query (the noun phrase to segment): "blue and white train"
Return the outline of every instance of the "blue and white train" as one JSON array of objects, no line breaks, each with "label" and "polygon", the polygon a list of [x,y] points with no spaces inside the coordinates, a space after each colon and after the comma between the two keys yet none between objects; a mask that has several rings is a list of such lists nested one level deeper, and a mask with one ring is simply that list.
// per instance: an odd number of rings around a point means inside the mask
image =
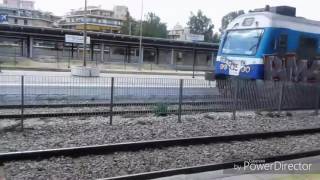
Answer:
[{"label": "blue and white train", "polygon": [[217,57],[215,69],[216,78],[223,78],[232,76],[236,76],[241,78],[257,80],[258,79],[264,79],[264,56],[272,54],[285,54],[292,53],[301,59],[312,59],[317,58],[317,55],[320,54],[320,46],[319,42],[320,38],[320,22],[306,19],[304,18],[295,16],[295,8],[284,6],[279,7],[265,8],[265,9],[242,15],[233,20],[228,26],[222,38]]}]

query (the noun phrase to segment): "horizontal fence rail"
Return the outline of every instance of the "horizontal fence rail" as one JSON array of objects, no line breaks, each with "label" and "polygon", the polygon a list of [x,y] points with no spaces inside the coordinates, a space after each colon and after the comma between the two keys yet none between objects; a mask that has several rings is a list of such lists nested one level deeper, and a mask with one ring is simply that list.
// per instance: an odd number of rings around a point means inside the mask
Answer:
[{"label": "horizontal fence rail", "polygon": [[200,79],[141,78],[123,77],[105,77],[85,78],[69,76],[12,76],[0,75],[0,118],[21,118],[22,125],[25,118],[38,117],[65,116],[77,116],[89,115],[110,116],[110,122],[112,125],[112,116],[115,114],[126,114],[124,113],[136,114],[153,113],[158,116],[164,116],[168,114],[178,114],[178,122],[181,122],[181,114],[185,113],[202,112],[233,112],[235,117],[237,111],[255,111],[266,110],[273,111],[314,109],[317,114],[319,107],[320,91],[319,84],[266,81],[254,81],[248,80],[232,79],[213,81],[208,81]]}]

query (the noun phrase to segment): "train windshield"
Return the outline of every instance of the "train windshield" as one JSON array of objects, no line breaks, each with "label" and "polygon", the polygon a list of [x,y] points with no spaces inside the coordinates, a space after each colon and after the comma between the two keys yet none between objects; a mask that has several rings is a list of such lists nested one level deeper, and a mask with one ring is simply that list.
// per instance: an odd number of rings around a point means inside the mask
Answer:
[{"label": "train windshield", "polygon": [[252,29],[248,30],[232,30],[228,32],[225,38],[225,41],[223,45],[222,52],[223,54],[227,54],[248,55],[255,55],[257,51],[261,37],[262,37],[264,30],[262,29]]}]

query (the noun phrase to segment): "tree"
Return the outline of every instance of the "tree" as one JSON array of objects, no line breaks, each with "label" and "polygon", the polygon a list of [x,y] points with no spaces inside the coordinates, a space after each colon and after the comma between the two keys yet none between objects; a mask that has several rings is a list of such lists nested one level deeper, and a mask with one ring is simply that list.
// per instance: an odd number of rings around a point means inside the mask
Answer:
[{"label": "tree", "polygon": [[126,16],[126,20],[124,21],[122,26],[121,27],[121,33],[124,34],[130,35],[134,35],[138,25],[137,23],[138,22],[134,20],[131,16],[129,12],[127,12]]},{"label": "tree", "polygon": [[[148,37],[153,37],[166,38],[167,36],[167,25],[164,23],[162,23],[160,17],[159,17],[154,13],[149,12],[146,16],[145,20],[142,23],[142,35]],[[121,28],[121,32],[124,34],[130,34],[130,27],[131,29],[131,35],[139,36],[140,34],[140,22],[142,21],[137,21],[131,17],[129,13],[127,15],[126,22],[125,20]]]},{"label": "tree", "polygon": [[213,43],[219,43],[221,39],[221,34],[220,34],[216,32],[215,34],[214,32],[213,39]]},{"label": "tree", "polygon": [[[149,12],[146,17],[146,19],[147,20],[143,21],[143,36],[152,37],[166,38],[167,36],[167,25],[164,23],[162,23],[160,17],[159,17],[154,13]],[[139,29],[137,32],[139,33]]]},{"label": "tree", "polygon": [[229,23],[237,17],[243,14],[244,14],[246,13],[242,10],[238,10],[240,11],[235,11],[231,12],[224,16],[223,17],[221,23],[220,33],[221,32],[223,32],[227,27]]},{"label": "tree", "polygon": [[191,11],[191,15],[187,24],[190,30],[190,33],[195,34],[200,34],[204,35],[204,37],[205,41],[210,42],[212,42],[213,38],[213,31],[214,25],[212,24],[212,20],[206,16],[205,16],[201,10],[198,10],[197,14],[196,15],[192,12]]}]

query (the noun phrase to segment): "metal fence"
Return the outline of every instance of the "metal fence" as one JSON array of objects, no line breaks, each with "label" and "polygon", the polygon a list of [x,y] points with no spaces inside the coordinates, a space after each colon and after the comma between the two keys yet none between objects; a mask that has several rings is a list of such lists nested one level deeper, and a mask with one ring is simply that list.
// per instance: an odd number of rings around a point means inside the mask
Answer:
[{"label": "metal fence", "polygon": [[264,110],[273,111],[309,109],[314,109],[316,113],[318,112],[320,91],[319,84],[298,83],[266,81],[256,81],[233,79],[216,81],[212,82],[199,79],[143,78],[121,77],[112,78],[110,77],[86,78],[67,76],[8,76],[2,75],[0,78],[0,118],[20,118],[23,126],[23,120],[27,118],[40,117],[63,116],[83,116],[90,115],[109,116],[111,125],[113,116],[119,114],[138,114],[153,113],[159,116],[164,116],[168,114],[177,114],[178,121],[181,122],[181,115],[185,113],[202,112],[215,112],[219,111],[230,112],[243,111],[255,111]]}]

